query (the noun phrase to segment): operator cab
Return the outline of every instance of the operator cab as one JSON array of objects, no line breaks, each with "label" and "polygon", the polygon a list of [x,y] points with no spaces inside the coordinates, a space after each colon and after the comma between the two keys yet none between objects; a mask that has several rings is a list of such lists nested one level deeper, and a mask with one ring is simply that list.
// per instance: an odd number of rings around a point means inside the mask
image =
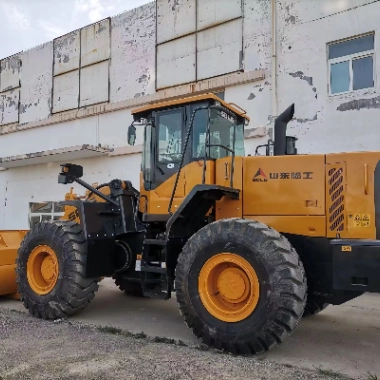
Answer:
[{"label": "operator cab", "polygon": [[[213,94],[205,94],[170,101],[152,104],[137,109],[132,112],[134,120],[128,131],[128,141],[130,145],[134,145],[136,138],[136,130],[135,123],[144,126],[144,135],[142,165],[141,169],[143,182],[141,190],[150,191],[163,186],[168,180],[193,162],[201,161],[208,162],[227,157],[244,156],[244,127],[250,121],[245,111],[232,104],[227,103]],[[205,175],[198,178],[197,183],[206,183]]]}]

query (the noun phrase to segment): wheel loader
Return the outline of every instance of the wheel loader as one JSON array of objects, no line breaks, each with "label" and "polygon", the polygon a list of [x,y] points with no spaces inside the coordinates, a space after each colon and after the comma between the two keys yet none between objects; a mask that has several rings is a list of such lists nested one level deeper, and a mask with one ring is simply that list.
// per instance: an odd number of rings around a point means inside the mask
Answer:
[{"label": "wheel loader", "polygon": [[83,167],[72,163],[63,163],[57,181],[62,184],[78,183],[89,191],[85,199],[67,199],[62,203],[66,209],[65,220],[37,223],[26,235],[19,248],[16,268],[18,291],[25,306],[33,316],[46,319],[66,318],[82,310],[93,300],[101,276],[113,277],[122,290],[136,295],[167,300],[175,293],[180,311],[187,325],[206,345],[232,353],[247,355],[262,353],[280,344],[292,333],[303,316],[317,313],[329,305],[340,305],[367,292],[380,292],[380,152],[366,152],[304,155],[297,152],[296,137],[287,135],[287,126],[295,111],[294,103],[275,119],[274,139],[259,147],[254,156],[245,155],[244,130],[250,121],[245,111],[235,104],[227,103],[213,94],[203,94],[174,100],[149,104],[132,111],[133,121],[127,132],[128,145],[135,145],[137,127],[144,130],[139,190],[127,179],[116,179],[98,186],[91,186],[83,180]]}]

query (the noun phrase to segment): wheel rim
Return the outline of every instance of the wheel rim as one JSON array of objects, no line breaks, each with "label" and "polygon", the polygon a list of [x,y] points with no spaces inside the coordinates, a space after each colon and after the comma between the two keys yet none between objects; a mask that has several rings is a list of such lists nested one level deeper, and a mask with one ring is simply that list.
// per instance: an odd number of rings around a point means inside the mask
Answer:
[{"label": "wheel rim", "polygon": [[58,279],[59,270],[58,259],[53,249],[46,245],[40,245],[33,249],[29,257],[27,264],[27,279],[32,290],[39,295],[45,295],[52,291],[55,286]]},{"label": "wheel rim", "polygon": [[256,272],[249,262],[240,256],[235,254],[227,253],[221,253],[212,257],[205,263],[200,272],[199,276],[198,289],[201,301],[208,312],[216,318],[226,322],[238,322],[248,317],[255,309],[259,300],[259,281]]}]

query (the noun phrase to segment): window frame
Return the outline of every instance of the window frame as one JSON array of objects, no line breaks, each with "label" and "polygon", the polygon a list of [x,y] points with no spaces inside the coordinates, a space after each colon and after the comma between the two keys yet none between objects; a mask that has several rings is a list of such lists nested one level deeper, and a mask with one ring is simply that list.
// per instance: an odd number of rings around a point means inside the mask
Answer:
[{"label": "window frame", "polygon": [[[328,57],[328,86],[329,96],[331,97],[353,93],[376,88],[376,66],[375,45],[376,47],[375,33],[368,33],[366,34],[333,42],[330,42],[327,46],[327,57],[329,56],[329,52],[330,46],[335,44],[342,43],[359,38],[367,36],[373,35],[374,39],[374,48],[370,50],[366,50],[358,53],[347,55],[336,58],[330,59]],[[372,57],[373,63],[373,70],[372,74],[373,78],[373,86],[365,88],[354,90],[353,87],[353,61],[359,59],[367,57]],[[349,62],[349,89],[346,91],[332,93],[331,78],[331,68],[333,64],[341,63],[344,62]]]},{"label": "window frame", "polygon": [[171,161],[171,162],[164,161],[160,161],[160,117],[167,115],[174,114],[178,113],[181,114],[181,126],[180,130],[181,136],[180,135],[181,141],[181,154],[183,151],[184,143],[185,137],[186,139],[185,124],[186,120],[185,119],[186,112],[185,107],[181,106],[179,107],[173,108],[156,112],[155,115],[155,123],[157,132],[156,135],[156,145],[157,147],[155,157],[157,165],[162,165],[166,166],[171,163],[176,164],[180,163],[181,159]]},{"label": "window frame", "polygon": [[[42,221],[42,217],[45,216],[50,216],[50,220],[54,220],[54,217],[61,217],[65,215],[64,211],[59,212],[55,211],[54,210],[54,206],[59,204],[61,202],[57,201],[43,201],[39,202],[29,202],[29,207],[28,220],[30,228],[32,227],[32,220],[31,222],[32,217],[34,217],[39,216],[39,220],[37,223]],[[50,212],[32,212],[31,209],[31,205],[34,204],[48,204],[51,203],[52,207]]]},{"label": "window frame", "polygon": [[[235,150],[235,157],[245,157],[244,132],[244,121],[241,117],[236,116],[235,122],[228,127],[229,133],[233,132],[233,136],[230,135],[230,142],[233,141],[233,146],[228,148]],[[236,154],[237,130],[237,128],[241,126],[243,134],[242,135],[243,141],[242,139],[243,145],[243,156],[237,155]],[[205,155],[197,156],[196,154],[196,150],[194,146],[194,140],[196,132],[194,127],[191,134],[191,142],[192,146],[191,150],[192,160],[205,160]],[[220,147],[222,149],[226,152],[226,156],[215,158],[210,156],[210,148],[208,148],[208,156],[206,146],[204,150],[207,160],[211,160],[215,161],[219,159],[224,159],[230,157],[232,157],[232,153]],[[223,116],[221,116],[221,112],[225,112],[222,110],[217,111],[208,109],[210,110],[202,110],[208,112],[214,112],[218,117],[223,118]],[[207,128],[205,131],[205,138],[207,134]],[[211,136],[212,131],[209,131]],[[194,121],[195,124],[195,118]],[[198,144],[199,147],[199,141]]]}]

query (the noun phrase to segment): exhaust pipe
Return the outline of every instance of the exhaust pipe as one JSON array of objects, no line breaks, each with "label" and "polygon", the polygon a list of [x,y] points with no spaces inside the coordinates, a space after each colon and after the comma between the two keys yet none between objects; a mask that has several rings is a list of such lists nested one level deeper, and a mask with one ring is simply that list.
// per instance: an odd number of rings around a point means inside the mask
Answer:
[{"label": "exhaust pipe", "polygon": [[274,156],[279,156],[288,154],[291,152],[287,152],[287,137],[286,135],[287,125],[292,119],[294,115],[295,109],[294,103],[290,106],[282,113],[276,118],[274,127],[275,131],[274,142],[273,152]]}]

